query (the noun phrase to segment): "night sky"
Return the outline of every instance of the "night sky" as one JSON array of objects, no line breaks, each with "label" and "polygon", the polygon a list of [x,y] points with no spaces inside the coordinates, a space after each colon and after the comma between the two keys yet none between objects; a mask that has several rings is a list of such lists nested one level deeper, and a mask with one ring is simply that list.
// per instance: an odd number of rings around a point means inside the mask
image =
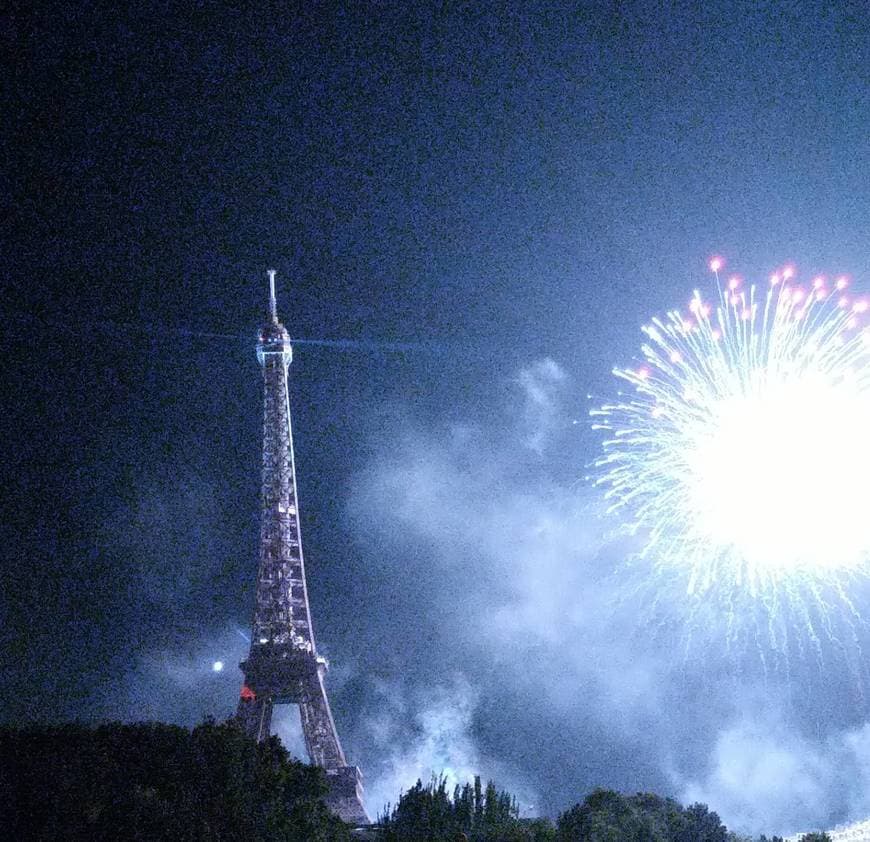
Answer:
[{"label": "night sky", "polygon": [[[296,344],[291,397],[310,597],[319,646],[332,662],[328,688],[345,751],[364,770],[372,813],[429,770],[492,776],[518,794],[525,810],[554,815],[598,785],[705,800],[734,828],[781,833],[870,815],[870,707],[863,695],[868,678],[847,649],[869,644],[861,631],[823,656],[772,670],[721,647],[712,631],[685,657],[675,653],[681,630],[643,627],[645,589],[624,588],[612,575],[628,550],[606,536],[584,476],[598,444],[586,421],[591,395],[612,394],[611,367],[636,355],[643,320],[686,301],[714,251],[751,277],[793,260],[804,271],[844,272],[870,285],[870,46],[865,4],[800,2],[535,4],[521,13],[504,4],[260,4],[255,12],[204,4],[156,3],[125,9],[68,3],[2,12],[2,294],[4,507],[0,530],[0,720],[8,722],[158,718],[187,724],[234,711],[251,615],[258,539],[262,385],[253,345],[267,302],[266,268],[277,268],[279,310]],[[282,727],[291,746],[299,746],[289,718]]]}]

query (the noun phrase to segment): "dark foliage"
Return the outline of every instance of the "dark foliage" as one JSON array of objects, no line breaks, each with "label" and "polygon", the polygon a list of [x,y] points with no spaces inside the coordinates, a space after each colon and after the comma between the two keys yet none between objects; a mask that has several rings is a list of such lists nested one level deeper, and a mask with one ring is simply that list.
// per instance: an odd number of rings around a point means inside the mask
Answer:
[{"label": "dark foliage", "polygon": [[728,842],[729,834],[717,815],[702,804],[695,804],[685,808],[673,800],[650,794],[624,795],[609,790],[599,789],[592,792],[583,803],[575,806],[561,815],[557,821],[556,842]]},{"label": "dark foliage", "polygon": [[208,721],[193,730],[157,723],[131,725],[109,724],[94,728],[71,725],[20,730],[0,729],[0,822],[4,838],[20,840],[87,840],[95,842],[129,840],[225,840],[309,842],[339,842],[350,838],[346,827],[328,812],[322,799],[328,788],[322,771],[291,759],[276,737],[257,746],[233,725]]},{"label": "dark foliage", "polygon": [[[753,842],[749,837],[742,837],[728,831],[716,813],[703,804],[695,804],[685,807],[672,799],[650,794],[625,795],[610,790],[596,789],[583,801],[559,816],[556,826],[546,819],[519,819],[515,799],[490,782],[484,790],[478,777],[473,784],[455,788],[451,796],[443,778],[437,778],[424,787],[421,781],[401,796],[398,805],[381,819],[376,838],[386,842]],[[808,834],[800,842],[831,842],[827,834]],[[782,838],[761,836],[758,842],[783,842]]]},{"label": "dark foliage", "polygon": [[[0,826],[4,839],[115,842],[126,840],[244,840],[250,842],[345,842],[351,839],[347,827],[328,812],[323,800],[328,788],[322,770],[291,759],[276,737],[257,746],[230,723],[206,722],[192,730],[158,723],[127,725],[115,723],[92,728],[71,724],[22,730],[0,728]],[[701,803],[684,807],[673,800],[650,794],[625,795],[600,788],[559,817],[555,827],[546,819],[520,819],[515,799],[491,782],[484,788],[479,779],[449,792],[444,777],[416,783],[370,832],[383,842],[735,842],[717,815]],[[827,833],[809,833],[800,842],[831,842]],[[761,837],[760,842],[783,842],[779,837]]]},{"label": "dark foliage", "polygon": [[381,818],[380,838],[386,842],[507,842],[546,842],[553,839],[553,827],[547,820],[524,820],[519,818],[515,800],[506,792],[498,791],[492,781],[483,789],[480,778],[476,777],[474,783],[455,788],[451,796],[444,778],[435,779],[425,786],[418,780],[414,787],[402,794],[396,807]]}]

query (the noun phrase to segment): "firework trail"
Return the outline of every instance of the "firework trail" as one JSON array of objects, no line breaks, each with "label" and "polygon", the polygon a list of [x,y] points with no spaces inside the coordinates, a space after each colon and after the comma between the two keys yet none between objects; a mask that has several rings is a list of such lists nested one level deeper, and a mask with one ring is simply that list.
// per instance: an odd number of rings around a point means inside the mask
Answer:
[{"label": "firework trail", "polygon": [[842,602],[855,614],[843,583],[866,572],[870,558],[870,510],[866,507],[870,477],[870,329],[866,325],[867,300],[849,295],[847,278],[816,277],[801,284],[790,266],[772,275],[765,285],[746,285],[737,275],[723,279],[721,258],[709,264],[716,278],[716,298],[709,302],[696,290],[685,312],[673,311],[645,326],[641,361],[631,368],[616,368],[614,375],[630,387],[619,399],[592,411],[593,427],[606,433],[594,481],[627,530],[641,541],[640,556],[665,577],[684,582],[684,594],[699,601],[761,603],[767,616],[768,637],[779,635],[772,617],[786,608],[818,631],[826,626],[830,600]]}]

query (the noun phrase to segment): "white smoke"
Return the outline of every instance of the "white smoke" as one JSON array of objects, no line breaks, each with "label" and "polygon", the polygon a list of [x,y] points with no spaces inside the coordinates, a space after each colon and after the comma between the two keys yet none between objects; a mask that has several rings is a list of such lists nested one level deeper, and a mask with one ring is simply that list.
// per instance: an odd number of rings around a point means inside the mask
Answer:
[{"label": "white smoke", "polygon": [[516,780],[516,774],[505,765],[483,756],[472,736],[473,719],[478,697],[465,677],[457,674],[450,683],[410,693],[407,688],[396,682],[379,682],[375,690],[374,710],[365,717],[363,727],[378,759],[376,765],[366,768],[366,804],[373,817],[382,814],[389,804],[395,805],[401,793],[420,780],[425,784],[437,776],[443,776],[451,793],[454,787],[472,781],[475,775],[480,775],[484,782],[493,779],[503,788],[512,784],[511,791],[520,798],[521,804],[527,811],[534,810],[536,796]]},{"label": "white smoke", "polygon": [[557,427],[560,413],[560,398],[567,379],[565,371],[552,358],[544,358],[519,371],[516,382],[522,387],[524,398],[523,419],[525,444],[533,451],[542,454],[552,434]]},{"label": "white smoke", "polygon": [[822,741],[814,741],[797,734],[781,721],[770,719],[745,720],[721,731],[716,739],[709,770],[703,779],[687,782],[682,797],[688,802],[700,801],[713,805],[730,827],[747,832],[756,832],[765,828],[784,835],[827,827],[848,819],[865,818],[870,812],[870,723],[856,729],[842,731]]},{"label": "white smoke", "polygon": [[[233,715],[242,677],[236,666],[247,654],[248,643],[239,634],[236,626],[229,625],[219,630],[205,630],[192,639],[182,639],[161,648],[150,649],[134,655],[119,677],[106,682],[93,692],[89,717],[95,719],[119,719],[127,721],[161,720],[191,726],[201,722],[206,715],[222,720]],[[219,671],[213,669],[214,661],[221,661],[225,667]]]},{"label": "white smoke", "polygon": [[[629,571],[623,563],[630,549],[613,542],[597,512],[593,496],[578,484],[557,482],[559,430],[571,428],[560,402],[566,376],[554,361],[543,360],[519,372],[513,380],[521,398],[522,423],[495,417],[485,425],[455,424],[446,431],[423,432],[407,422],[389,436],[391,451],[376,455],[354,481],[349,508],[354,533],[370,547],[384,581],[414,584],[421,636],[430,622],[438,631],[435,645],[407,663],[414,669],[384,695],[397,699],[369,720],[370,757],[387,751],[385,765],[369,776],[369,805],[375,809],[430,772],[451,771],[465,775],[510,770],[498,783],[542,794],[541,808],[551,813],[577,803],[596,785],[629,791],[645,790],[705,802],[738,829],[767,834],[823,824],[830,818],[862,817],[870,812],[867,729],[843,730],[838,739],[805,737],[783,697],[793,689],[757,673],[721,670],[728,658],[711,650],[689,661],[675,644],[682,636],[672,614],[657,615],[648,604],[675,598],[674,592],[656,591],[640,567]],[[426,690],[427,664],[435,656],[474,677],[473,698],[455,688]],[[503,730],[488,743],[488,756],[479,747],[480,722],[469,714],[476,702],[491,711],[507,710],[504,723],[486,725]],[[396,722],[415,722],[415,739],[396,739]]]},{"label": "white smoke", "polygon": [[271,725],[271,733],[279,737],[283,745],[293,757],[307,763],[309,760],[302,730],[300,710],[298,704],[281,704],[274,706]]}]

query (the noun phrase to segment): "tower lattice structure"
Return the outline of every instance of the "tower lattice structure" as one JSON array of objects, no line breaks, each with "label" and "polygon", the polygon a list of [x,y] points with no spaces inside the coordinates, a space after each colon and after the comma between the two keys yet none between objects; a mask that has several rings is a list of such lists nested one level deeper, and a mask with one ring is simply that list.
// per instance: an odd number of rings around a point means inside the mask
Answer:
[{"label": "tower lattice structure", "polygon": [[264,403],[260,551],[251,645],[248,658],[240,664],[244,679],[236,717],[246,732],[259,742],[269,737],[274,704],[298,704],[304,739],[310,762],[325,769],[330,786],[328,804],[343,820],[356,824],[370,823],[362,802],[362,777],[359,768],[348,765],[338,737],[324,685],[327,661],[317,654],[308,598],[301,538],[289,397],[288,371],[293,355],[288,332],[278,318],[275,294],[275,272],[270,270],[270,306],[267,320],[260,332],[256,351],[264,378]]}]

